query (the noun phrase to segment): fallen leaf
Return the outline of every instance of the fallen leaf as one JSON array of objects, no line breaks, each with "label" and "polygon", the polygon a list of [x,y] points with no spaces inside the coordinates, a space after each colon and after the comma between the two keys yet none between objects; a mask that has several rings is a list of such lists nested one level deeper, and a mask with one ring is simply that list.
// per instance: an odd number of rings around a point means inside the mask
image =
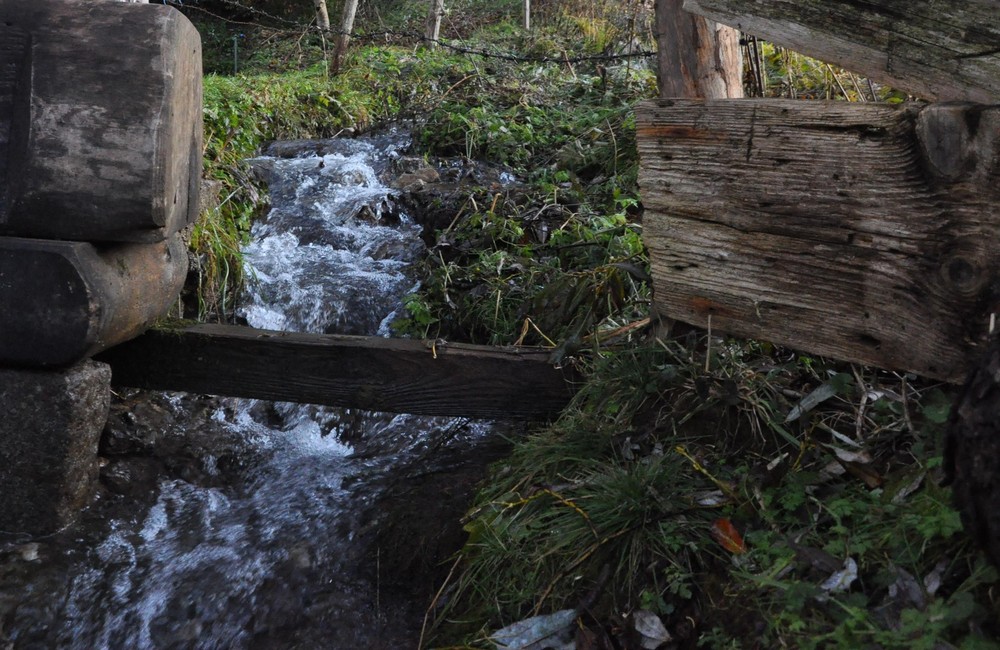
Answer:
[{"label": "fallen leaf", "polygon": [[858,572],[857,562],[853,558],[849,557],[844,560],[842,569],[835,572],[820,585],[821,589],[828,594],[847,591],[857,578]]},{"label": "fallen leaf", "polygon": [[794,421],[820,404],[830,398],[836,395],[837,391],[834,385],[828,381],[819,386],[807,395],[797,404],[791,409],[784,422],[789,423]]},{"label": "fallen leaf", "polygon": [[807,564],[815,570],[828,574],[838,571],[842,566],[843,562],[831,554],[821,549],[809,546],[801,545],[792,540],[788,540],[789,546],[795,551],[796,559]]},{"label": "fallen leaf", "polygon": [[640,647],[644,650],[654,650],[673,639],[659,617],[655,614],[647,610],[639,610],[632,613],[631,620],[634,629],[638,635]]},{"label": "fallen leaf", "polygon": [[898,505],[904,503],[908,496],[917,490],[922,484],[926,476],[926,470],[920,467],[908,468],[889,477],[882,497],[883,501]]},{"label": "fallen leaf", "polygon": [[846,450],[830,444],[825,446],[832,451],[839,460],[849,463],[853,463],[868,464],[872,462],[871,454],[866,450],[854,451]]},{"label": "fallen leaf", "polygon": [[694,494],[693,497],[694,501],[700,506],[705,507],[716,507],[724,505],[731,500],[720,490],[713,490],[711,491],[705,491]]},{"label": "fallen leaf", "polygon": [[944,574],[950,565],[948,559],[943,559],[935,565],[933,570],[924,577],[923,582],[924,587],[928,595],[935,596],[943,581]]},{"label": "fallen leaf", "polygon": [[880,487],[883,483],[883,479],[880,474],[873,469],[870,465],[851,462],[844,462],[844,467],[851,475],[861,479],[869,489],[874,489]]},{"label": "fallen leaf", "polygon": [[728,518],[721,518],[714,521],[711,528],[712,536],[728,551],[735,554],[741,554],[746,552],[746,546],[739,532]]}]

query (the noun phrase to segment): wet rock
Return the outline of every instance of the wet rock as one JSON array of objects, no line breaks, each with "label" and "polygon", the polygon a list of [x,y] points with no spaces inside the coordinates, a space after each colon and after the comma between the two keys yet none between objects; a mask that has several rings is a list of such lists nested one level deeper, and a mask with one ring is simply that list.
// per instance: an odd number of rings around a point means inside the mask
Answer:
[{"label": "wet rock", "polygon": [[165,465],[156,459],[147,457],[114,459],[101,468],[100,477],[103,484],[114,493],[132,499],[138,498],[148,494],[156,489],[159,476],[165,471]]},{"label": "wet rock", "polygon": [[525,186],[517,181],[516,177],[503,167],[461,158],[436,158],[426,162],[423,158],[401,158],[396,164],[398,176],[390,182],[393,186],[400,189],[401,193],[397,200],[412,220],[424,227],[423,239],[429,246],[435,243],[435,231],[445,229],[461,214],[473,209],[469,204],[470,194],[485,193],[492,196],[502,194],[508,202],[524,203],[526,194]]},{"label": "wet rock", "polygon": [[398,175],[414,174],[430,167],[429,163],[425,158],[418,156],[400,156],[393,162],[392,167],[393,172]]},{"label": "wet rock", "polygon": [[132,497],[145,495],[154,490],[161,477],[178,478],[203,487],[227,485],[242,467],[239,459],[249,443],[223,422],[229,402],[216,397],[143,391],[129,391],[112,402],[109,417],[101,438],[100,453],[108,462],[101,472],[101,481],[112,493]]},{"label": "wet rock", "polygon": [[406,191],[410,191],[421,188],[425,185],[440,182],[440,173],[422,158],[401,158],[397,163],[397,168],[403,171],[392,183],[394,187]]},{"label": "wet rock", "polygon": [[118,402],[110,414],[101,439],[100,450],[103,456],[150,453],[163,434],[169,414],[163,406],[152,400],[145,401],[131,400],[126,403]]},{"label": "wet rock", "polygon": [[266,155],[278,158],[296,158],[312,156],[341,155],[350,155],[366,147],[363,140],[352,140],[348,138],[338,139],[303,139],[272,142],[265,150]]}]

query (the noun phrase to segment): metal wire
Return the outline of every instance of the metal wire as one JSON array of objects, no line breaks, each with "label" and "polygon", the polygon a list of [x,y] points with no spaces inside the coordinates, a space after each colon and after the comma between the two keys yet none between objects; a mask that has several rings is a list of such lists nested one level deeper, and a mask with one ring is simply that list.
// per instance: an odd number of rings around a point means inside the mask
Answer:
[{"label": "metal wire", "polygon": [[[294,27],[294,29],[274,29],[278,32],[299,33],[312,30],[328,35],[347,35],[352,40],[361,42],[383,40],[393,37],[419,42],[431,43],[460,54],[475,56],[512,62],[533,63],[549,63],[570,64],[586,62],[615,61],[656,56],[656,51],[642,50],[617,54],[584,55],[576,56],[526,56],[510,52],[500,52],[471,47],[441,39],[430,39],[417,32],[388,30],[367,33],[347,32],[336,30],[320,30],[314,21],[304,23],[287,19],[241,3],[236,0],[217,0],[229,6],[241,9],[266,19]],[[233,24],[244,25],[253,24],[224,17],[192,4],[191,0],[186,4],[181,0],[162,0],[164,4],[203,12],[219,20]]]}]

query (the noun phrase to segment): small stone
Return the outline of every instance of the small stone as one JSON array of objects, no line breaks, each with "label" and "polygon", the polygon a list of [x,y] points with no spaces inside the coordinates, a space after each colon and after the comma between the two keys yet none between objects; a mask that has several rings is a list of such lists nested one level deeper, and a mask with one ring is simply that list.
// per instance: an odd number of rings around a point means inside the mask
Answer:
[{"label": "small stone", "polygon": [[39,561],[39,544],[34,542],[28,543],[18,547],[17,552],[21,559],[27,562],[35,562]]}]

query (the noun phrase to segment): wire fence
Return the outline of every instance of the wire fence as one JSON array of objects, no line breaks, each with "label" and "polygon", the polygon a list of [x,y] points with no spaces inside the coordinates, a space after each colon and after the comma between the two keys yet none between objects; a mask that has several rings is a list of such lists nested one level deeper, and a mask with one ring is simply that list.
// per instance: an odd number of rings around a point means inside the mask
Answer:
[{"label": "wire fence", "polygon": [[[439,38],[433,39],[416,31],[384,29],[379,31],[345,32],[334,29],[322,30],[314,19],[308,22],[298,21],[271,13],[235,0],[215,0],[217,2],[271,23],[267,28],[273,32],[300,35],[312,32],[328,37],[347,35],[351,40],[359,43],[395,40],[416,44],[440,46],[458,54],[519,63],[548,63],[565,64],[613,62],[631,59],[644,59],[656,56],[656,51],[633,47],[632,43],[626,44],[626,52],[577,55],[545,56],[529,55],[508,51],[493,50],[469,45],[460,40]],[[161,0],[161,3],[189,11],[201,12],[225,23],[244,26],[260,26],[257,22],[236,19],[213,12],[199,5],[196,0]]]}]

